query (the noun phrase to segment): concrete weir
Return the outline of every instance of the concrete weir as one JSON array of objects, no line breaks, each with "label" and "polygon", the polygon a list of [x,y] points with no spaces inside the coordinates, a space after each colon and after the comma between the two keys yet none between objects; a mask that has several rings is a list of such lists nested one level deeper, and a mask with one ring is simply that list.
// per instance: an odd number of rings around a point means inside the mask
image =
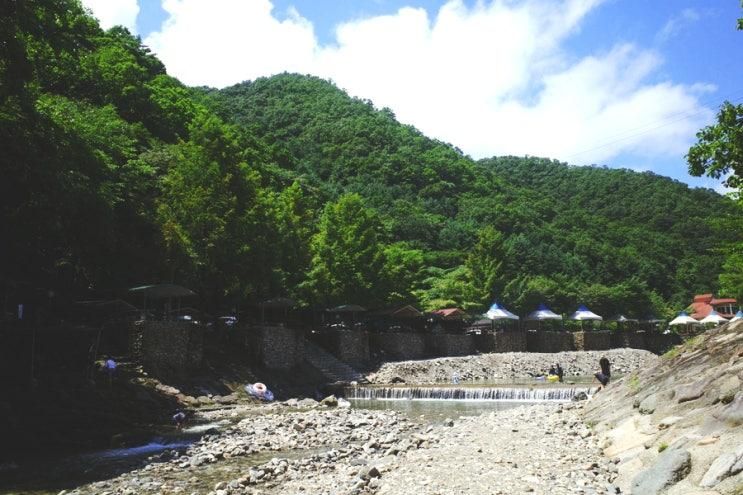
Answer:
[{"label": "concrete weir", "polygon": [[350,399],[373,400],[456,400],[497,401],[540,402],[550,401],[567,402],[580,393],[592,395],[597,389],[589,387],[447,387],[366,387],[358,386],[345,389],[346,398]]}]

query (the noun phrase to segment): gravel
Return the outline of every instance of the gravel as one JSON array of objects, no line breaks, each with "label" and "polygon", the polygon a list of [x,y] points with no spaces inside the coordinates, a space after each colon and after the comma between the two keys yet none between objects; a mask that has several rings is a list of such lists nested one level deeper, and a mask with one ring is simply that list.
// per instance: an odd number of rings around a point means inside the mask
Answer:
[{"label": "gravel", "polygon": [[[542,404],[427,424],[390,411],[369,411],[318,406],[299,411],[285,406],[265,407],[261,414],[252,413],[220,434],[208,435],[181,454],[167,452],[152,459],[148,465],[113,479],[89,484],[67,492],[71,495],[84,495],[96,493],[123,494],[150,494],[173,493],[219,495],[250,494],[380,494],[447,493],[487,494],[524,492],[541,493],[614,493],[611,483],[616,475],[611,462],[601,457],[595,438],[579,416],[582,404]],[[221,416],[212,412],[210,419]],[[245,414],[244,410],[228,414]]]},{"label": "gravel", "polygon": [[636,349],[615,349],[605,351],[582,351],[551,353],[498,353],[424,360],[385,363],[375,372],[366,376],[370,382],[379,384],[398,383],[433,384],[451,381],[454,374],[458,375],[460,382],[512,382],[516,380],[523,380],[546,374],[552,364],[561,363],[566,378],[591,376],[599,370],[598,361],[604,355],[611,361],[613,375],[623,375],[649,367],[658,362],[659,357],[649,351]]}]

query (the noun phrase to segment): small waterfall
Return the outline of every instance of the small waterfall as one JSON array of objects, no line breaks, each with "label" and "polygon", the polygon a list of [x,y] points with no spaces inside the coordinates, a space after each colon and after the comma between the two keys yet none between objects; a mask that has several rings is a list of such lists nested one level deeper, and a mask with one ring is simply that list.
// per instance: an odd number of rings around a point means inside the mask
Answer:
[{"label": "small waterfall", "polygon": [[345,390],[346,398],[350,399],[373,400],[453,400],[534,402],[555,401],[565,402],[569,401],[576,395],[582,392],[590,395],[594,393],[596,389],[587,387],[536,387],[532,388],[518,387],[350,387]]}]

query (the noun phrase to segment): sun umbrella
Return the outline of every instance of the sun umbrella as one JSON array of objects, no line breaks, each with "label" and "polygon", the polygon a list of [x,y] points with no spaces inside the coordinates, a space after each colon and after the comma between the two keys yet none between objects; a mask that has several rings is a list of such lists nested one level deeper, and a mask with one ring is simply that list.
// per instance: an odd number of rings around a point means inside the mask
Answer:
[{"label": "sun umbrella", "polygon": [[713,310],[707,316],[699,322],[703,324],[712,323],[719,324],[727,322],[728,320],[720,315],[717,311]]},{"label": "sun umbrella", "polygon": [[527,316],[526,320],[532,321],[553,320],[562,320],[562,316],[557,314],[553,312],[544,304],[540,304],[538,308]]},{"label": "sun umbrella", "polygon": [[588,321],[602,321],[603,319],[602,317],[592,312],[585,306],[581,305],[570,317],[571,320]]},{"label": "sun umbrella", "polygon": [[682,311],[678,316],[669,323],[670,326],[680,325],[699,324],[699,322],[693,318],[688,315],[687,313]]},{"label": "sun umbrella", "polygon": [[491,320],[500,320],[504,319],[519,320],[519,317],[498,304],[497,302],[494,302],[485,315],[485,316]]}]

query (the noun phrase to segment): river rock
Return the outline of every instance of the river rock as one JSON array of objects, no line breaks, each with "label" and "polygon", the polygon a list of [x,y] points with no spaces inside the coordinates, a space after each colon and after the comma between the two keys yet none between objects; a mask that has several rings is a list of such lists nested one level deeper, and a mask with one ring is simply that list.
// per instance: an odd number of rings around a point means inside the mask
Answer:
[{"label": "river rock", "polygon": [[296,405],[301,408],[313,408],[318,406],[319,404],[317,401],[311,398],[302,398],[304,399],[299,400]]},{"label": "river rock", "polygon": [[710,466],[699,485],[706,487],[713,487],[728,477],[743,471],[743,444],[734,452],[730,452],[720,455]]},{"label": "river rock", "polygon": [[338,406],[338,400],[335,395],[330,395],[321,400],[320,404],[327,407],[334,407]]},{"label": "river rock", "polygon": [[652,394],[643,400],[639,403],[639,412],[642,414],[652,414],[655,410],[657,406],[658,401],[657,394]]},{"label": "river rock", "polygon": [[372,478],[377,478],[381,477],[381,474],[377,467],[373,466],[363,466],[359,471],[357,477],[363,480],[368,480]]},{"label": "river rock", "polygon": [[674,484],[688,475],[691,469],[691,456],[687,450],[675,449],[668,449],[660,454],[653,465],[649,468],[639,473],[635,478],[632,485],[632,495],[656,495],[666,488]]},{"label": "river rock", "polygon": [[742,424],[743,424],[743,392],[738,392],[732,402],[726,405],[716,416],[721,420],[731,423],[736,426]]}]

